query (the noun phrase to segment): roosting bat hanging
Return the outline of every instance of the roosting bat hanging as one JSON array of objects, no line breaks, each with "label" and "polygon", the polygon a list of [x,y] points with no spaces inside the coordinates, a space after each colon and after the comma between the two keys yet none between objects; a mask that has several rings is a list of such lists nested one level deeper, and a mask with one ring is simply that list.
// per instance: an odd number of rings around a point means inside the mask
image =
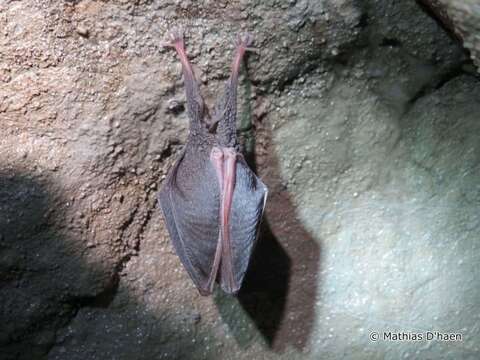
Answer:
[{"label": "roosting bat hanging", "polygon": [[182,263],[202,295],[212,294],[215,280],[226,293],[235,294],[240,289],[256,240],[267,196],[267,188],[248,166],[239,150],[236,132],[237,90],[239,71],[242,60],[252,41],[252,37],[248,34],[238,37],[236,50],[230,77],[227,82],[224,95],[218,102],[211,117],[209,115],[201,95],[191,66],[186,55],[182,31],[176,30],[170,33],[171,42],[166,45],[175,49],[181,61],[186,93],[186,107],[190,123],[190,130],[185,148],[168,175],[165,184],[159,194],[159,200],[174,247]]}]

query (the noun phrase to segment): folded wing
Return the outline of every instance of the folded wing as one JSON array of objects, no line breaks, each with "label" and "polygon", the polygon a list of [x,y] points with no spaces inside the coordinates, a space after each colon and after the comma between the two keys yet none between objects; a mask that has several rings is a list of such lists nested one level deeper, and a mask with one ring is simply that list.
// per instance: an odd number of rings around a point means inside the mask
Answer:
[{"label": "folded wing", "polygon": [[208,161],[203,161],[196,157],[191,162],[188,158],[189,154],[187,151],[177,162],[168,177],[164,186],[159,195],[160,204],[166,220],[166,224],[176,251],[185,268],[202,295],[207,295],[211,293],[217,270],[213,269],[219,236],[220,191],[214,170]]},{"label": "folded wing", "polygon": [[233,289],[227,280],[228,270],[222,265],[220,275],[220,283],[224,291],[228,293],[236,293],[240,288],[250,260],[258,234],[262,216],[264,210],[267,194],[267,189],[263,182],[255,175],[242,158],[237,161],[235,187],[233,197],[233,201],[230,216],[230,243],[232,258],[232,270],[234,281]]}]

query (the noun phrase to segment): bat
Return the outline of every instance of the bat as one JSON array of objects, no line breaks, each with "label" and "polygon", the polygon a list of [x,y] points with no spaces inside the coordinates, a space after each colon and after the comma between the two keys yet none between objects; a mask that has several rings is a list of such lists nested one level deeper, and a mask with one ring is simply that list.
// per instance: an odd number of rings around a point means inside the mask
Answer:
[{"label": "bat", "polygon": [[217,101],[211,117],[203,100],[191,65],[187,57],[182,30],[174,29],[170,34],[170,42],[164,45],[174,48],[181,62],[186,94],[186,109],[189,120],[189,133],[185,147],[169,173],[158,196],[160,205],[174,248],[182,263],[201,295],[206,296],[212,294],[215,282],[219,283],[223,291],[229,294],[236,294],[240,289],[258,234],[267,196],[267,188],[248,166],[240,152],[236,133],[237,93],[239,70],[246,51],[250,51],[253,38],[249,33],[237,37],[236,48],[230,76],[226,83],[224,94]]}]

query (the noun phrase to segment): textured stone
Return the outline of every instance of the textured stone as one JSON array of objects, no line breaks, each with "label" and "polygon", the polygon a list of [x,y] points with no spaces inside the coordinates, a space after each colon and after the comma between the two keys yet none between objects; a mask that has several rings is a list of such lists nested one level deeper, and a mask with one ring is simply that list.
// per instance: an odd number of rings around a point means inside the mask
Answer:
[{"label": "textured stone", "polygon": [[[151,1],[29,1],[7,1],[0,8],[0,235],[0,351],[3,359],[295,359],[342,358],[389,359],[407,358],[478,359],[478,260],[480,128],[479,81],[469,73],[461,46],[414,2],[400,1]],[[160,47],[167,29],[176,24],[187,28],[187,50],[203,83],[202,89],[209,105],[228,75],[234,35],[242,29],[254,33],[259,54],[251,54],[240,91],[241,135],[248,153],[271,191],[258,247],[243,289],[236,299],[217,292],[210,298],[200,297],[175,255],[156,204],[156,193],[186,138],[188,121],[183,108],[184,90],[175,54]],[[369,333],[387,331],[411,332],[437,331],[462,333],[463,342],[369,341]]]},{"label": "textured stone", "polygon": [[422,0],[423,3],[430,8],[440,21],[463,41],[464,46],[470,51],[470,56],[477,67],[477,71],[480,71],[480,3],[476,0]]}]

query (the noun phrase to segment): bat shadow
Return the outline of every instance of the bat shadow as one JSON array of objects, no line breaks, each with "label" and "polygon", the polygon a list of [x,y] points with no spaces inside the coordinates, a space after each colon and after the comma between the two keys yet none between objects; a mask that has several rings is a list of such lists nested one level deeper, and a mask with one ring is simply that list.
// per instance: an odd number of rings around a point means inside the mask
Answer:
[{"label": "bat shadow", "polygon": [[[242,307],[250,317],[264,337],[267,343],[274,351],[281,352],[292,346],[302,351],[307,349],[315,318],[320,251],[319,246],[297,217],[297,210],[288,192],[282,185],[278,162],[273,148],[270,144],[266,163],[268,170],[263,178],[269,188],[269,195],[265,218],[261,228],[260,235],[242,289],[238,295],[238,299]],[[250,158],[252,168],[256,168],[254,159]]]}]

